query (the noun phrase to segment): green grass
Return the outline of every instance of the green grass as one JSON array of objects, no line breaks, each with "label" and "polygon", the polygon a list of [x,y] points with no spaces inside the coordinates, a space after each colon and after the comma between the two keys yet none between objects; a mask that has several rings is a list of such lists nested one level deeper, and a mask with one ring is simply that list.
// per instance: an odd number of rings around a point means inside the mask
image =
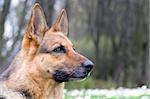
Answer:
[{"label": "green grass", "polygon": [[116,88],[117,85],[111,80],[106,81],[102,80],[98,80],[94,79],[91,77],[87,77],[86,80],[80,81],[74,81],[65,83],[65,88],[69,90],[76,89],[97,89],[95,88],[103,89]]}]

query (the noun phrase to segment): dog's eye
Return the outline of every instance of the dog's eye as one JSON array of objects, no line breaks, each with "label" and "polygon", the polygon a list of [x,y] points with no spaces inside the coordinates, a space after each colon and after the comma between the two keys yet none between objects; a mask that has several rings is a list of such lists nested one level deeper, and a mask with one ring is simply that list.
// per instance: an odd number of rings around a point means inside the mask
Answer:
[{"label": "dog's eye", "polygon": [[65,53],[66,51],[66,50],[64,46],[60,46],[56,48],[52,51],[54,52],[59,53]]}]

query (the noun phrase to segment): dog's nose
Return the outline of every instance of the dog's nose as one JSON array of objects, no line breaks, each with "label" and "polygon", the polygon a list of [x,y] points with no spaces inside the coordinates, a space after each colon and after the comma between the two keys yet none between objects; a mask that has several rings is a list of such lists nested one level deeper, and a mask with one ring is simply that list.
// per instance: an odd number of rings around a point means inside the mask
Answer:
[{"label": "dog's nose", "polygon": [[90,71],[91,71],[92,67],[93,69],[94,63],[89,60],[86,60],[82,65],[83,67]]}]

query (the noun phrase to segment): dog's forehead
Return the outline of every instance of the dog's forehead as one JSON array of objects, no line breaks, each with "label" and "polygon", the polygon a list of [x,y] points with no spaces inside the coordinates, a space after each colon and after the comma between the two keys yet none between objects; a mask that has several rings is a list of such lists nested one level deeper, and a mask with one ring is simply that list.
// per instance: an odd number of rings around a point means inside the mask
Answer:
[{"label": "dog's forehead", "polygon": [[52,32],[50,33],[46,33],[44,37],[44,41],[45,39],[48,44],[48,42],[55,43],[60,43],[64,45],[69,45],[73,46],[72,42],[69,40],[67,36],[66,36],[61,32]]}]

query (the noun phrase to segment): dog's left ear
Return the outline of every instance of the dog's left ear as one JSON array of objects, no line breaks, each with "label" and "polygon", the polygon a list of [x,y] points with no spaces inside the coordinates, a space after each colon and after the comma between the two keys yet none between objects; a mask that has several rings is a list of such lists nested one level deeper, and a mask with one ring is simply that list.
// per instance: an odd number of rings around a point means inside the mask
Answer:
[{"label": "dog's left ear", "polygon": [[55,22],[51,28],[51,30],[55,32],[59,31],[65,34],[66,35],[68,35],[68,20],[66,12],[65,8],[64,10],[63,8],[60,14],[57,18]]}]

